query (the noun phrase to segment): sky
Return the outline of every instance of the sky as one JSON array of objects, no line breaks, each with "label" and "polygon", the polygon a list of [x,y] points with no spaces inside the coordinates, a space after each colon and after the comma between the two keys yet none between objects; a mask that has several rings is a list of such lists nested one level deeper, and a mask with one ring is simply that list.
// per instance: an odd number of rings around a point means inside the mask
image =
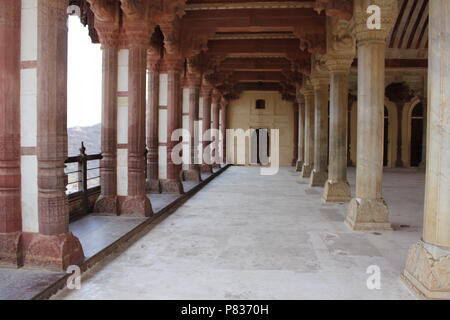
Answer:
[{"label": "sky", "polygon": [[101,122],[101,104],[102,72],[102,53],[99,44],[92,44],[88,32],[88,28],[83,26],[77,16],[69,16],[69,33],[68,64],[68,127],[83,126],[89,126]]}]

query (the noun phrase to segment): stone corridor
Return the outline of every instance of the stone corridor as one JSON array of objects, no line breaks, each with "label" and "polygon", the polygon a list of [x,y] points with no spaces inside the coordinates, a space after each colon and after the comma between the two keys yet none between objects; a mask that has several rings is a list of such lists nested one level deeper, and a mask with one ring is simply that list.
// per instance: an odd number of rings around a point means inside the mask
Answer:
[{"label": "stone corridor", "polygon": [[[420,238],[423,212],[424,174],[409,169],[392,169],[385,172],[383,179],[383,192],[391,213],[391,219],[395,232],[352,232],[344,223],[347,205],[321,204],[322,189],[309,187],[307,179],[300,179],[293,168],[282,168],[276,176],[260,176],[258,167],[231,167],[161,223],[125,250],[109,257],[83,275],[81,290],[59,292],[53,299],[415,299],[400,278],[408,250]],[[366,284],[369,275],[366,271],[372,264],[381,268],[381,290],[368,290]],[[354,194],[355,172],[350,169],[349,178]]]}]

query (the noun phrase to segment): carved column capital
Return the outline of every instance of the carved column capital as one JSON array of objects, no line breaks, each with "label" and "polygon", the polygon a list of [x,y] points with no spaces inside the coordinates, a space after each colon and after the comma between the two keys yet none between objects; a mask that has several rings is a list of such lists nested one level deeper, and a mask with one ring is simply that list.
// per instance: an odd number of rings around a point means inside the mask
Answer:
[{"label": "carved column capital", "polygon": [[180,56],[176,55],[168,55],[163,58],[161,64],[161,69],[165,71],[176,71],[181,72],[182,68],[183,70],[184,61]]},{"label": "carved column capital", "polygon": [[202,84],[202,78],[201,74],[192,72],[187,74],[186,83],[189,88],[200,88]]},{"label": "carved column capital", "polygon": [[218,106],[222,97],[221,92],[216,89],[214,89],[211,96],[212,98],[212,103],[217,105]]},{"label": "carved column capital", "polygon": [[325,64],[330,73],[343,73],[348,74],[350,71],[350,69],[354,59],[354,56],[338,55],[328,55]]},{"label": "carved column capital", "polygon": [[[385,41],[396,21],[398,14],[398,0],[355,0],[354,7],[354,27],[353,32],[358,42],[363,41]],[[372,5],[378,6],[381,10],[381,29],[368,29],[368,20],[373,13],[368,12],[368,8]]]},{"label": "carved column capital", "polygon": [[214,89],[212,85],[207,81],[203,79],[202,85],[201,88],[201,96],[203,97],[207,97],[211,95],[213,89]]},{"label": "carved column capital", "polygon": [[149,55],[147,57],[147,67],[149,71],[154,72],[160,71],[161,64],[161,60],[159,56]]}]

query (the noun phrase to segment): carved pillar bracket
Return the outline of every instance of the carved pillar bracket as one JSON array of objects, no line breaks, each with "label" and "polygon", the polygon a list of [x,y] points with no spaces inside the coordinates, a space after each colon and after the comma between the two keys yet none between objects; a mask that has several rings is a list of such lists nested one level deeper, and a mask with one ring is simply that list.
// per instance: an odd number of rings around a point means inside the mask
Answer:
[{"label": "carved pillar bracket", "polygon": [[[354,11],[354,27],[353,31],[357,41],[358,55],[358,125],[356,197],[350,202],[349,211],[346,222],[349,227],[355,230],[390,230],[389,215],[388,208],[382,197],[383,151],[384,104],[385,98],[384,86],[385,80],[385,61],[386,39],[396,19],[398,11],[397,6],[399,1],[393,0],[355,0]],[[381,10],[381,24],[374,29],[369,29],[367,21],[371,15],[367,11],[368,5],[378,5]]]}]

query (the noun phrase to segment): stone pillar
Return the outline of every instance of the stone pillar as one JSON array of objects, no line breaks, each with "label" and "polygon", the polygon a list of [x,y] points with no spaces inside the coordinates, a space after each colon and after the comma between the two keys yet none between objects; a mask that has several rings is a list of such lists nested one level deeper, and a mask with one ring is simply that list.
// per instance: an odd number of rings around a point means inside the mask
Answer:
[{"label": "stone pillar", "polygon": [[160,193],[161,191],[159,177],[159,96],[160,86],[159,82],[160,78],[160,58],[156,57],[148,56],[147,67],[149,72],[148,79],[148,95],[146,119],[147,139],[147,147],[148,151],[147,160],[147,191],[151,193]]},{"label": "stone pillar", "polygon": [[328,158],[328,112],[329,90],[328,86],[329,84],[329,78],[328,77],[312,77],[312,83],[314,88],[315,104],[315,119],[314,164],[314,168],[311,174],[310,185],[312,187],[323,187],[328,178],[327,168]]},{"label": "stone pillar", "polygon": [[146,131],[145,127],[146,117],[146,78],[147,54],[146,33],[144,32],[139,38],[134,33],[128,35],[129,39],[128,44],[129,49],[128,62],[128,165],[128,190],[127,197],[121,201],[121,214],[129,216],[148,216],[152,214],[152,210],[150,201],[146,195],[145,156]]},{"label": "stone pillar", "polygon": [[213,147],[212,154],[213,164],[213,168],[220,167],[219,147],[220,139],[219,122],[220,124],[220,115],[219,111],[220,107],[220,102],[222,97],[219,91],[215,89],[212,94],[212,101],[211,105],[212,115],[212,120],[211,127],[213,136],[212,139],[214,140],[212,145]]},{"label": "stone pillar", "polygon": [[323,198],[324,202],[349,202],[351,198],[351,193],[349,184],[347,180],[348,148],[348,141],[347,137],[348,129],[348,102],[349,80],[350,67],[353,60],[353,56],[341,60],[335,59],[327,59],[327,66],[330,71],[331,78],[330,93],[330,133],[329,137],[330,141],[329,154],[329,175],[325,187]]},{"label": "stone pillar", "polygon": [[198,152],[198,137],[199,109],[200,97],[201,79],[201,75],[197,73],[190,73],[188,76],[187,82],[189,93],[189,97],[188,101],[189,107],[189,123],[190,143],[189,141],[190,149],[190,157],[189,170],[183,171],[183,179],[193,181],[201,181],[201,175]]},{"label": "stone pillar", "polygon": [[297,100],[298,102],[298,109],[299,107],[298,118],[298,158],[296,166],[296,171],[300,172],[302,169],[304,161],[305,151],[305,104],[303,96],[299,95],[298,96]]},{"label": "stone pillar", "polygon": [[14,0],[0,0],[0,42],[5,48],[0,51],[0,69],[2,73],[0,80],[0,204],[0,265],[15,267],[22,265],[21,252],[21,233],[22,229],[21,210],[21,202],[20,133],[20,50],[21,2]]},{"label": "stone pillar", "polygon": [[201,168],[202,172],[207,173],[212,173],[212,165],[208,164],[208,162],[210,163],[211,156],[209,152],[206,152],[207,148],[211,142],[211,137],[210,133],[211,125],[211,98],[212,88],[208,83],[203,83],[201,90],[201,95],[203,99],[203,140],[202,138],[203,143],[203,147],[202,164]]},{"label": "stone pillar", "polygon": [[102,45],[103,57],[102,82],[102,116],[101,139],[102,158],[100,167],[101,194],[96,202],[94,210],[96,213],[111,214],[118,214],[117,199],[117,101],[118,79],[118,54],[117,43],[105,43]]},{"label": "stone pillar", "polygon": [[369,30],[367,26],[369,15],[367,11],[368,0],[360,0],[355,3],[355,29],[358,52],[358,126],[356,190],[356,197],[350,201],[349,212],[346,221],[347,225],[354,230],[391,230],[388,208],[382,197],[383,153],[383,143],[385,80],[385,59],[386,39],[397,16],[397,0],[376,0],[373,4],[378,5],[381,9],[382,20],[381,29]]},{"label": "stone pillar", "polygon": [[296,167],[297,164],[299,160],[299,120],[298,122],[299,116],[299,104],[295,101],[293,105],[294,111],[294,118],[293,116],[294,122],[294,140],[293,155],[292,166]]},{"label": "stone pillar", "polygon": [[36,147],[38,174],[38,217],[39,233],[27,234],[28,238],[24,256],[25,266],[36,266],[53,269],[65,269],[70,265],[82,263],[84,257],[83,250],[78,239],[69,232],[69,218],[68,205],[66,193],[67,177],[64,172],[67,153],[67,12],[68,1],[54,0],[38,0],[37,17],[38,34],[37,41],[37,58],[39,62],[37,68],[37,149]]},{"label": "stone pillar", "polygon": [[413,246],[409,251],[403,276],[405,280],[419,292],[429,298],[450,299],[450,164],[450,76],[448,72],[450,68],[450,59],[448,51],[450,44],[450,2],[446,0],[435,0],[430,2],[429,51],[429,94],[428,146],[425,195],[424,227],[422,240]]},{"label": "stone pillar", "polygon": [[177,164],[172,157],[172,151],[181,141],[172,141],[172,134],[178,129],[182,128],[181,118],[182,114],[181,107],[181,74],[183,66],[183,60],[177,57],[166,57],[164,60],[165,70],[167,70],[168,78],[167,121],[167,178],[161,181],[161,188],[163,193],[174,193],[178,194],[184,192],[181,177],[182,166],[181,163]]},{"label": "stone pillar", "polygon": [[314,122],[315,124],[314,113],[315,115],[314,91],[311,85],[305,85],[301,92],[305,98],[305,126],[304,161],[301,173],[301,177],[306,178],[310,178],[313,169],[314,163]]},{"label": "stone pillar", "polygon": [[220,113],[221,125],[220,123],[221,139],[221,161],[222,165],[227,163],[227,152],[226,154],[227,140],[226,132],[227,124],[227,114],[228,100],[224,98],[222,98],[221,102]]}]

